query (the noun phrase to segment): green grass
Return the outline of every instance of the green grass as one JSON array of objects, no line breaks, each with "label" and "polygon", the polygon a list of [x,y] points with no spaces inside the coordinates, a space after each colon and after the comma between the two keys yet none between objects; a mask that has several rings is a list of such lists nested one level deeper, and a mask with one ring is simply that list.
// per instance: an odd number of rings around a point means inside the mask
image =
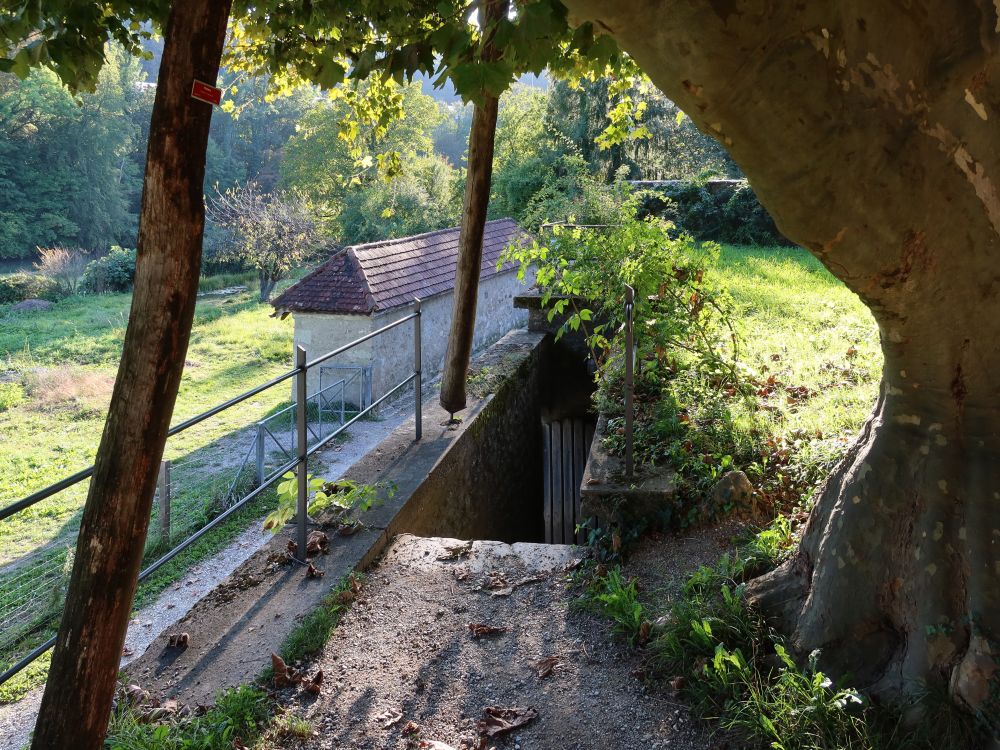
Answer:
[{"label": "green grass", "polygon": [[586,587],[577,602],[581,607],[597,612],[610,619],[613,624],[613,630],[627,639],[634,645],[640,638],[645,620],[644,608],[639,599],[637,581],[633,579],[624,579],[620,566],[616,566],[607,571],[602,570],[595,574]]},{"label": "green grass", "polygon": [[[783,247],[769,248],[724,246],[714,278],[730,292],[735,304],[735,319],[744,347],[741,358],[751,374],[763,380],[773,374],[783,386],[765,400],[769,409],[756,415],[756,421],[770,424],[772,433],[855,434],[869,414],[874,403],[881,372],[882,359],[876,324],[863,302],[804,249]],[[787,387],[805,386],[813,394],[789,404]]]},{"label": "green grass", "polygon": [[[313,657],[320,653],[342,617],[353,601],[354,596],[353,591],[362,581],[360,574],[352,573],[343,578],[335,589],[330,592],[318,608],[306,615],[284,641],[279,654],[285,662],[290,664],[304,661]],[[265,679],[270,675],[266,672]]]},{"label": "green grass", "polygon": [[202,716],[177,720],[166,723],[146,723],[141,720],[142,707],[134,709],[121,707],[112,716],[105,745],[106,750],[232,750],[238,737],[247,747],[252,747],[266,730],[275,706],[267,693],[255,687],[242,686],[218,695],[215,704]]},{"label": "green grass", "polygon": [[[0,307],[0,474],[6,479],[0,490],[0,507],[90,465],[99,441],[120,354],[130,295],[75,296],[55,304],[49,311],[27,315],[11,314]],[[279,374],[291,366],[292,322],[270,317],[271,307],[257,303],[255,292],[199,300],[173,423],[187,418]],[[0,669],[52,635],[68,573],[67,550],[74,541],[86,489],[86,481],[0,523],[0,565],[38,550],[34,563],[5,573],[0,583],[0,613],[19,611],[17,625],[7,620]],[[276,387],[237,409],[230,410],[168,440],[165,457],[177,462],[173,477],[180,488],[172,499],[171,536],[160,537],[155,507],[145,561],[149,563],[216,514],[236,467],[220,472],[216,465],[241,459],[245,440],[237,446],[226,436],[275,411],[288,401],[289,388]],[[267,493],[249,508],[234,516],[165,566],[139,588],[137,607],[154,597],[195,562],[216,553],[251,522],[273,508],[274,493]],[[40,662],[3,686],[0,701],[10,702],[44,679],[44,663]],[[53,595],[37,603],[39,585]]]},{"label": "green grass", "polygon": [[[722,474],[734,468],[745,471],[756,488],[753,513],[762,517],[809,502],[812,492],[846,450],[873,408],[880,376],[881,361],[876,324],[862,302],[804,250],[797,248],[726,247],[706,276],[729,300],[730,319],[738,345],[734,377],[693,367],[678,353],[677,364],[645,363],[637,370],[635,452],[638,465],[669,465],[678,473],[678,502],[652,522],[664,526],[685,526],[734,509],[712,505],[712,490]],[[619,454],[624,453],[621,381],[613,378],[598,391],[599,410],[610,416],[606,447]]]},{"label": "green grass", "polygon": [[[25,383],[27,396],[23,402],[0,413],[0,474],[6,479],[0,490],[0,504],[6,504],[91,464],[95,455],[120,354],[129,295],[75,297],[56,304],[50,311],[23,316],[7,315],[0,326],[0,365],[9,378]],[[291,322],[269,317],[270,309],[245,294],[233,298],[203,300],[198,306],[174,418],[175,424],[282,372],[291,365]],[[16,558],[56,535],[79,510],[86,489],[82,484],[18,514],[0,525],[0,562]],[[254,399],[247,408],[230,410],[169,440],[165,457],[181,458],[248,423],[248,410],[261,417],[290,396],[287,388],[276,388]]]}]

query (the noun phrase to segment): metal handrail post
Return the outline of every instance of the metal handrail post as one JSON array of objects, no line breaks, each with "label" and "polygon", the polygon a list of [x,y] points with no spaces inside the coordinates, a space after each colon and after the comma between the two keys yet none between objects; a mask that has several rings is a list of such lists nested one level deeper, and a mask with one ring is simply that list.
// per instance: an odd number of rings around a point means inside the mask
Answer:
[{"label": "metal handrail post", "polygon": [[307,525],[307,498],[308,494],[307,461],[308,450],[307,439],[307,359],[306,350],[301,346],[296,346],[296,406],[297,463],[296,467],[297,479],[297,531],[298,553],[303,559],[306,553]]},{"label": "metal handrail post", "polygon": [[632,479],[634,465],[633,458],[633,402],[634,380],[634,342],[633,338],[634,288],[626,284],[625,309],[625,446],[626,451],[625,460],[625,472],[627,478]]},{"label": "metal handrail post", "polygon": [[415,428],[415,440],[419,441],[422,436],[422,373],[421,350],[421,339],[422,303],[420,298],[415,298],[414,339],[414,364]]}]

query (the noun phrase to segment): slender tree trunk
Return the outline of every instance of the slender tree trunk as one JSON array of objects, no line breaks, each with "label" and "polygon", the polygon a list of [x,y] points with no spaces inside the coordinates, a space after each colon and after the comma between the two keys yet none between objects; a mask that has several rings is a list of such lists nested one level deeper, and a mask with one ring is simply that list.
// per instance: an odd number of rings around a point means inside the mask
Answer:
[{"label": "slender tree trunk", "polygon": [[919,697],[928,687],[947,685],[955,698],[997,722],[1000,687],[1000,247],[1000,156],[996,137],[1000,108],[1000,6],[985,0],[915,0],[903,4],[857,0],[789,4],[682,0],[565,0],[571,12],[613,35],[664,92],[732,154],[785,235],[806,247],[866,302],[879,325],[885,362],[880,398],[857,442],[823,487],[795,559],[751,585],[750,597],[775,617],[803,653],[821,648],[821,662],[888,697]]},{"label": "slender tree trunk", "polygon": [[265,303],[269,301],[272,292],[277,282],[271,278],[268,273],[262,270],[259,274],[260,288],[259,297],[259,301]]},{"label": "slender tree trunk", "polygon": [[192,80],[214,83],[218,73],[230,5],[229,1],[175,0],[168,22],[151,123],[140,222],[136,278],[124,350],[82,520],[69,589],[32,745],[37,750],[98,750],[103,744],[142,555],[158,468],[180,381],[192,321],[199,275],[204,214],[203,194],[204,164],[212,107],[191,97]]},{"label": "slender tree trunk", "polygon": [[[441,386],[440,403],[451,414],[466,408],[466,380],[473,342],[482,259],[482,245],[490,193],[498,107],[498,99],[484,92],[482,104],[475,104],[470,132],[468,163],[454,292],[453,312]],[[484,9],[484,28],[489,29],[482,54],[484,60],[491,61],[498,59],[498,52],[491,42],[497,22],[507,15],[508,0],[487,0]]]}]

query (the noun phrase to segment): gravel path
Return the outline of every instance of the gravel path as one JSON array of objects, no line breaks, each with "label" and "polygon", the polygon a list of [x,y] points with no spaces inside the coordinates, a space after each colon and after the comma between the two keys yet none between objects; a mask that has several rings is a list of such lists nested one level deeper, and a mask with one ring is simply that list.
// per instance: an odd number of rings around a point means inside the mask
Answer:
[{"label": "gravel path", "polygon": [[[334,633],[318,661],[306,666],[310,675],[321,668],[325,675],[320,697],[286,690],[283,696],[290,709],[310,722],[314,733],[306,740],[284,739],[284,748],[363,750],[429,747],[442,750],[480,747],[476,722],[484,717],[485,707],[532,707],[538,716],[526,725],[491,739],[485,747],[519,750],[704,750],[711,745],[689,719],[685,708],[663,692],[649,692],[633,673],[640,664],[632,649],[610,633],[607,622],[573,608],[566,571],[580,555],[576,547],[475,541],[467,555],[456,561],[442,561],[460,541],[402,536],[393,544]],[[469,623],[503,627],[504,632],[474,638]],[[555,657],[551,674],[539,677],[539,660]]]},{"label": "gravel path", "polygon": [[[181,618],[203,597],[262,546],[272,536],[262,531],[260,523],[254,523],[237,537],[229,546],[212,557],[193,566],[182,579],[167,589],[152,603],[140,610],[130,624],[126,639],[125,655],[121,663],[122,668],[145,651],[158,635]],[[332,479],[340,475],[382,441],[412,413],[412,396],[391,403],[382,410],[379,422],[360,421],[348,429],[349,440],[324,450],[317,455],[324,468],[321,474]],[[43,688],[36,688],[17,703],[0,706],[0,738],[6,747],[14,749],[23,747],[28,741],[42,697]]]}]

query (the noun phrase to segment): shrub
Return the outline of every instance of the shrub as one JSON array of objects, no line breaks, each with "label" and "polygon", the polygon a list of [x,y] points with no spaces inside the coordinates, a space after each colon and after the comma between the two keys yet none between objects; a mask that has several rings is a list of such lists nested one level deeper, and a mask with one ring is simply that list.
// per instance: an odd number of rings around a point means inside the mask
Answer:
[{"label": "shrub", "polygon": [[24,402],[25,398],[24,387],[19,383],[0,383],[0,414]]},{"label": "shrub", "polygon": [[[659,677],[669,679],[698,717],[720,721],[721,728],[735,732],[741,747],[778,750],[965,750],[983,746],[983,728],[973,716],[964,714],[951,703],[928,694],[907,722],[902,721],[908,706],[875,705],[854,688],[834,680],[820,669],[818,651],[797,662],[786,643],[745,600],[745,580],[757,566],[745,562],[749,552],[743,547],[734,558],[726,555],[713,567],[703,566],[688,579],[680,597],[672,604],[652,639],[650,664]],[[774,538],[756,542],[758,550],[774,547]],[[785,533],[780,524],[772,529],[779,537]],[[779,555],[772,548],[771,565]]]},{"label": "shrub", "polygon": [[38,249],[40,260],[34,264],[35,269],[42,275],[56,282],[62,292],[68,295],[76,294],[78,284],[87,264],[87,252],[77,248],[52,247]]},{"label": "shrub", "polygon": [[694,181],[684,181],[646,192],[642,211],[669,220],[680,230],[689,233],[699,240],[709,240],[728,243],[769,245],[788,244],[775,225],[773,220],[761,204],[748,183],[738,184],[732,191],[724,190],[714,194],[702,183]]},{"label": "shrub", "polygon": [[136,261],[136,251],[132,249],[126,249],[113,245],[108,254],[96,260],[90,262],[85,269],[82,282],[82,290],[93,293],[126,292],[132,288],[135,273]]},{"label": "shrub", "polygon": [[105,746],[109,750],[227,750],[247,744],[252,746],[260,736],[274,709],[273,702],[265,692],[255,687],[241,686],[219,694],[214,706],[206,710],[203,715],[175,719],[168,723],[152,723],[143,720],[138,709],[131,709],[121,700],[117,710],[112,714]]},{"label": "shrub", "polygon": [[41,299],[49,301],[57,301],[65,296],[55,281],[44,276],[22,272],[0,276],[0,304],[8,304],[20,302],[29,299]]},{"label": "shrub", "polygon": [[[732,432],[719,396],[724,387],[736,392],[737,375],[735,359],[737,341],[731,324],[729,295],[714,283],[710,271],[717,262],[719,248],[713,243],[696,243],[688,234],[674,234],[672,225],[653,216],[637,220],[632,202],[622,208],[616,220],[603,228],[555,226],[546,247],[535,241],[530,247],[511,247],[502,257],[520,263],[522,277],[527,267],[534,266],[542,305],[549,308],[549,317],[566,316],[556,338],[569,331],[582,331],[596,366],[597,391],[594,398],[598,411],[609,418],[606,448],[620,456],[624,451],[624,430],[619,431],[624,413],[624,303],[626,284],[634,288],[635,353],[635,456],[639,465],[658,465],[670,460],[683,480],[691,479],[692,486],[679,487],[678,495],[688,501],[706,494],[737,453],[729,437]],[[705,449],[695,452],[691,418],[702,405],[715,411],[704,414]],[[677,519],[672,515],[682,507],[669,505],[655,522],[666,527]],[[719,460],[711,464],[700,459],[708,453]],[[728,440],[716,439],[710,447],[708,438],[720,434]],[[691,507],[692,520],[700,513]]]}]

